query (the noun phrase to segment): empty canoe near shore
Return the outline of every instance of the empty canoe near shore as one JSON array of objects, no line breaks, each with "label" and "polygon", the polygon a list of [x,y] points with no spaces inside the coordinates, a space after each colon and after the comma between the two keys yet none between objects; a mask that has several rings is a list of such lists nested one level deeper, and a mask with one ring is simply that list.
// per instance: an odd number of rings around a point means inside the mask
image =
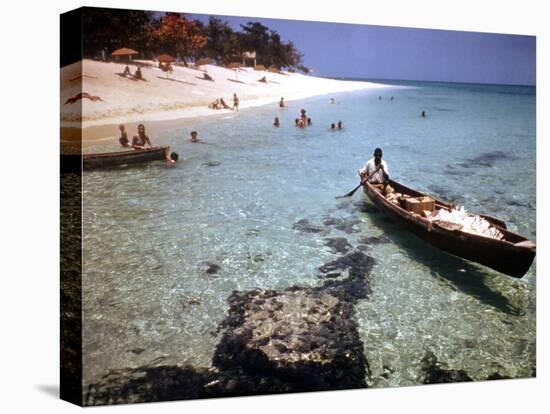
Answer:
[{"label": "empty canoe near shore", "polygon": [[[429,243],[451,254],[486,266],[512,277],[521,278],[529,269],[536,254],[536,244],[524,237],[507,230],[506,225],[503,221],[489,216],[479,216],[489,223],[492,231],[498,234],[498,238],[490,237],[463,230],[461,225],[437,219],[438,210],[452,211],[454,206],[449,203],[428,196],[405,186],[395,181],[390,180],[390,185],[394,188],[395,192],[404,195],[400,200],[388,200],[371,182],[363,186],[364,191],[370,200],[381,210],[395,220],[405,225],[408,230]],[[425,203],[418,209],[414,209],[414,203]],[[407,197],[412,198],[411,202],[405,202]]]},{"label": "empty canoe near shore", "polygon": [[153,161],[169,159],[170,146],[163,146],[161,147],[154,147],[149,149],[125,151],[105,153],[87,154],[82,154],[83,170],[108,169],[128,165],[138,164]]}]

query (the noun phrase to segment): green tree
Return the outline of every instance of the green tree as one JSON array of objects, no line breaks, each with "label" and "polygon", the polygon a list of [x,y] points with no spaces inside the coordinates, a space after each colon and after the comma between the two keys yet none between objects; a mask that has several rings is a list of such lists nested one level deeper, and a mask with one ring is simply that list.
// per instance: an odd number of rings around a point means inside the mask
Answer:
[{"label": "green tree", "polygon": [[274,65],[281,68],[296,69],[308,73],[309,69],[303,65],[303,54],[298,51],[292,41],[283,42],[279,34],[258,22],[249,22],[245,25],[240,25],[243,31],[240,35],[239,42],[241,51],[256,51],[257,55],[257,62],[263,64],[268,67]]},{"label": "green tree", "polygon": [[227,63],[232,59],[234,55],[238,53],[239,43],[235,33],[227,22],[215,17],[210,17],[207,25],[204,29],[204,34],[208,37],[204,51],[207,56],[220,62]]},{"label": "green tree", "polygon": [[111,52],[121,47],[127,47],[135,49],[141,52],[143,57],[148,57],[148,53],[150,46],[150,37],[152,29],[153,13],[146,11],[99,8],[92,8],[86,7],[83,12],[83,52],[85,57],[99,57],[103,49],[109,57]]},{"label": "green tree", "polygon": [[268,58],[268,52],[270,36],[269,28],[258,22],[249,22],[245,25],[241,25],[242,30],[242,34],[240,38],[241,48],[245,51],[256,51],[259,62],[265,63]]}]

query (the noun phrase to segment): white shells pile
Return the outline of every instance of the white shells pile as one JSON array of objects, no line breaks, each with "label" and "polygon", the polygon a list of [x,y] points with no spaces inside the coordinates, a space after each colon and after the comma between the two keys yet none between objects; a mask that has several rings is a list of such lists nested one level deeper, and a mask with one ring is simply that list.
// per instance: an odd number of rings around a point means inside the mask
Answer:
[{"label": "white shells pile", "polygon": [[448,211],[441,208],[436,215],[429,218],[432,220],[438,220],[457,224],[462,226],[461,230],[466,232],[484,236],[500,240],[504,239],[503,234],[497,229],[491,226],[489,222],[480,216],[468,214],[464,207],[461,207]]}]

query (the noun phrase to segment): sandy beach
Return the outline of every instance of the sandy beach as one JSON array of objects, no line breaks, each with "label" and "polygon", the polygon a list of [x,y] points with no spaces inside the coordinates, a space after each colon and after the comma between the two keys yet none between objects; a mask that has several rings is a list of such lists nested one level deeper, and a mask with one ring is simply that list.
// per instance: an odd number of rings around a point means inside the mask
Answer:
[{"label": "sandy beach", "polygon": [[[387,87],[383,85],[367,82],[334,80],[295,73],[273,73],[265,71],[256,71],[251,68],[230,69],[213,65],[205,65],[195,68],[174,65],[172,73],[163,72],[154,61],[139,61],[147,66],[142,68],[143,80],[135,80],[118,75],[124,71],[125,63],[104,62],[85,60],[61,68],[61,93],[60,97],[62,142],[70,142],[80,135],[80,127],[84,144],[115,136],[117,132],[113,125],[124,123],[130,127],[141,122],[166,121],[176,122],[192,118],[231,113],[228,109],[212,110],[207,105],[222,97],[231,107],[233,93],[238,94],[240,109],[276,103],[283,97],[289,102],[313,96],[342,92]],[[100,98],[95,100],[85,98],[71,103],[66,101],[82,92]],[[212,81],[202,79],[205,72],[211,76]],[[153,129],[160,128],[159,122],[154,122]],[[130,68],[133,73],[137,67],[131,64]],[[268,83],[258,81],[265,76]]]}]

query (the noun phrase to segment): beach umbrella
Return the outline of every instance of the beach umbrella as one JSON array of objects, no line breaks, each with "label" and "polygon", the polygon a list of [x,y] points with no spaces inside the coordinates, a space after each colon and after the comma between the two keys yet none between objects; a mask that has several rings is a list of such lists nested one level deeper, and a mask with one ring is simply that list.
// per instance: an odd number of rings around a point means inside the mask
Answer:
[{"label": "beach umbrella", "polygon": [[111,53],[111,56],[118,57],[122,56],[126,56],[129,57],[130,61],[132,59],[132,55],[136,55],[140,53],[139,52],[129,48],[120,48]]},{"label": "beach umbrella", "polygon": [[173,57],[167,54],[162,54],[158,56],[155,59],[160,62],[164,62],[168,63],[176,61],[177,60]]},{"label": "beach umbrella", "polygon": [[155,58],[159,63],[159,68],[168,73],[170,69],[171,71],[171,67],[170,63],[175,61],[177,60],[173,57],[167,54],[162,54],[155,57]]}]

